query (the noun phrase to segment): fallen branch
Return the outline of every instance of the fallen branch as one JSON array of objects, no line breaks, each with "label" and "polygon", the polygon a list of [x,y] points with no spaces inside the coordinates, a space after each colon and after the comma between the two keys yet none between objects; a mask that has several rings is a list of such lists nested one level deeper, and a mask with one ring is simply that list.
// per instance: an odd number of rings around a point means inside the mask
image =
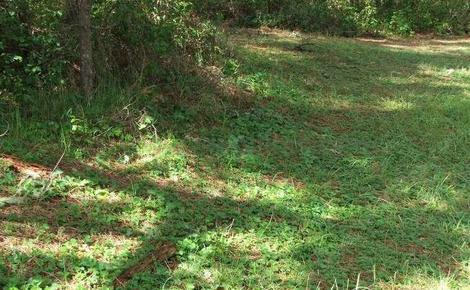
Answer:
[{"label": "fallen branch", "polygon": [[121,287],[136,274],[143,272],[151,265],[155,262],[162,262],[173,256],[176,252],[176,247],[172,244],[168,243],[160,246],[155,251],[151,253],[140,261],[135,265],[131,267],[122,273],[115,279],[113,284],[116,288]]}]

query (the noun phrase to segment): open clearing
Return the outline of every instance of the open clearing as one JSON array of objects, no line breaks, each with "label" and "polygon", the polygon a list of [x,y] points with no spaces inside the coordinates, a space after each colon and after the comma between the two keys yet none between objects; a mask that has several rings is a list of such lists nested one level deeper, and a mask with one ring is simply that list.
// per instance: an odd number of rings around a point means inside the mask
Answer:
[{"label": "open clearing", "polygon": [[[225,68],[230,76],[211,88],[212,78],[201,87],[200,98],[180,100],[178,106],[165,106],[165,97],[161,96],[137,109],[138,117],[128,112],[139,102],[121,103],[121,114],[97,123],[99,115],[81,115],[76,111],[65,116],[68,126],[59,122],[39,120],[21,124],[22,129],[0,138],[0,149],[4,154],[0,162],[0,286],[30,289],[49,288],[81,289],[122,287],[132,289],[240,289],[321,289],[367,287],[371,288],[410,289],[445,287],[469,288],[470,281],[470,39],[393,41],[335,38],[279,31],[240,30],[232,33],[233,57]],[[51,171],[64,150],[64,141],[67,145],[66,155],[55,172]],[[125,122],[138,126],[137,134],[129,129]],[[148,92],[131,92],[136,100]],[[125,277],[125,270],[144,264]]]}]

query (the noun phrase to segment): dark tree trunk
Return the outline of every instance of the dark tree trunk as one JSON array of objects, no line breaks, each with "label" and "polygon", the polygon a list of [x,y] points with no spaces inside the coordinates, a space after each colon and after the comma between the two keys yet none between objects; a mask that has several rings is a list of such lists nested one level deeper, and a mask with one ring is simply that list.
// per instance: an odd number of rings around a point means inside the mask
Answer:
[{"label": "dark tree trunk", "polygon": [[92,52],[93,52],[92,43],[91,16],[91,5],[90,0],[78,0],[78,19],[80,31],[80,70],[81,88],[85,96],[89,99],[91,98],[93,90],[94,72]]}]

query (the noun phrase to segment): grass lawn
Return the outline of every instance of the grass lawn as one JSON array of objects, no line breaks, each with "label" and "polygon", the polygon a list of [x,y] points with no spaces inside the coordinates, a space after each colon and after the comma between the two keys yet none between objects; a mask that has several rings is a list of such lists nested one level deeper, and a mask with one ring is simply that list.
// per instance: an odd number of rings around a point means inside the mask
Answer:
[{"label": "grass lawn", "polygon": [[[40,102],[27,118],[12,113],[7,135],[0,139],[0,230],[0,289],[109,289],[115,286],[130,289],[353,289],[360,286],[375,289],[403,289],[470,288],[470,39],[393,41],[335,38],[278,31],[241,30],[231,33],[231,58],[220,72],[215,66],[192,78],[175,95],[160,93],[155,89],[104,90],[90,107],[62,103],[51,96]],[[8,126],[1,120],[1,131]]]}]

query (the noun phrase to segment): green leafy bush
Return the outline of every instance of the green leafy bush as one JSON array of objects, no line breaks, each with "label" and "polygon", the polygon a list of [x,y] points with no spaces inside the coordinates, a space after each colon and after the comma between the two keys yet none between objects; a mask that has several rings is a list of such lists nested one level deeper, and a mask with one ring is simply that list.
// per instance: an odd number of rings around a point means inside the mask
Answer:
[{"label": "green leafy bush", "polygon": [[[178,70],[177,61],[188,66],[188,63],[201,64],[209,61],[218,50],[216,43],[216,29],[209,21],[199,19],[194,12],[192,2],[181,0],[174,1],[130,0],[117,1],[111,0],[95,0],[92,7],[93,49],[98,82],[108,78],[114,81],[125,82],[168,82],[167,76],[173,75]],[[16,103],[23,108],[30,107],[35,90],[57,90],[68,87],[73,89],[77,88],[79,70],[77,8],[65,0],[38,1],[26,0],[6,0],[0,2],[0,102],[9,106]]]},{"label": "green leafy bush", "polygon": [[62,13],[58,4],[53,1],[47,3],[25,0],[7,0],[0,2],[0,102],[12,105],[16,101],[27,101],[29,97],[28,88],[33,87],[41,88],[46,87],[59,86],[62,82],[62,72],[66,63],[63,47],[61,42],[59,25]]},{"label": "green leafy bush", "polygon": [[418,0],[414,1],[404,0],[359,0],[355,1],[345,0],[301,0],[297,1],[281,0],[227,0],[223,1],[213,0],[194,1],[197,11],[216,20],[235,20],[236,24],[255,26],[264,25],[300,29],[308,31],[320,31],[329,33],[350,35],[368,33],[389,33],[409,35],[415,32],[459,33],[468,32],[470,17],[470,2],[463,0]]},{"label": "green leafy bush", "polygon": [[95,2],[94,17],[97,27],[96,33],[98,60],[103,63],[99,67],[114,74],[119,71],[121,76],[127,77],[148,72],[153,76],[157,74],[163,75],[162,71],[166,67],[165,64],[176,55],[191,59],[201,64],[210,58],[215,49],[215,29],[209,22],[200,20],[193,12],[191,3],[186,1],[153,1],[147,0],[133,1],[129,0],[121,1],[113,1],[103,0]]}]

